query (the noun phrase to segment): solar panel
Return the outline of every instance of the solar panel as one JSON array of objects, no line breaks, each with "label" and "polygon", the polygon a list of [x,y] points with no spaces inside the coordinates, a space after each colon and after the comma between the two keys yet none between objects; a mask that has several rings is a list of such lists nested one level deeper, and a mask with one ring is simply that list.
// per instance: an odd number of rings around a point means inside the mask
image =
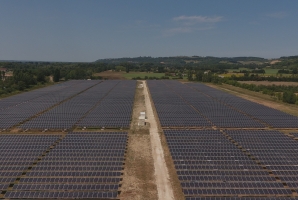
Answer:
[{"label": "solar panel", "polygon": [[[5,198],[82,198],[116,198],[119,190],[122,173],[128,132],[70,132],[44,157],[23,176],[17,184],[14,184],[12,191],[6,191]],[[113,151],[116,147],[116,153]]]},{"label": "solar panel", "polygon": [[256,103],[250,101],[233,95],[227,93],[213,88],[200,83],[188,83],[187,85],[194,89],[215,99],[219,102],[227,105],[232,108],[242,112],[267,124],[272,127],[277,128],[298,128],[298,117],[293,116],[272,108]]},{"label": "solar panel", "polygon": [[[40,89],[24,93],[3,99],[0,100],[0,128],[4,129],[8,129],[13,126],[18,124],[31,117],[46,110],[59,103],[99,83],[101,81],[69,81],[62,84],[58,84],[53,86]],[[43,123],[47,123],[47,121],[43,121]]]},{"label": "solar panel", "polygon": [[209,196],[240,195],[292,195],[291,189],[285,189],[283,183],[277,183],[275,177],[270,176],[268,172],[246,155],[221,132],[216,130],[178,130],[173,129],[164,131],[165,135],[177,173],[179,179],[185,196],[196,196],[205,195]]}]

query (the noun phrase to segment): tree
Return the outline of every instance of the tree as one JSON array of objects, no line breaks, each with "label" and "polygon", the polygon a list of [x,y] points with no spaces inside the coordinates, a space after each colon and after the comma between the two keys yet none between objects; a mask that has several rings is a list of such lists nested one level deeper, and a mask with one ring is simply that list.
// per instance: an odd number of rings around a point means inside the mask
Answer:
[{"label": "tree", "polygon": [[295,93],[287,91],[283,93],[283,102],[290,103],[291,104],[295,104],[296,100],[296,97]]},{"label": "tree", "polygon": [[164,73],[164,67],[162,66],[158,66],[157,71],[158,69],[158,73]]},{"label": "tree", "polygon": [[54,73],[53,78],[54,82],[59,82],[60,78],[60,71],[58,68],[54,70]]},{"label": "tree", "polygon": [[2,76],[2,80],[6,79],[5,78],[5,71],[3,71],[1,72]]},{"label": "tree", "polygon": [[278,100],[282,100],[282,95],[279,91],[276,95],[278,99]]},{"label": "tree", "polygon": [[19,81],[18,84],[18,90],[22,91],[26,88],[26,84],[22,81]]},{"label": "tree", "polygon": [[126,73],[129,73],[130,69],[130,67],[128,66],[126,66]]},{"label": "tree", "polygon": [[190,69],[188,72],[188,76],[187,74],[188,78],[188,80],[190,81],[194,80],[193,79],[192,75],[193,77],[192,72]]},{"label": "tree", "polygon": [[198,71],[196,74],[196,81],[202,81],[202,78],[204,74],[202,71]]},{"label": "tree", "polygon": [[45,79],[45,72],[44,74],[43,70],[39,70],[37,73],[37,80],[38,82],[42,82],[42,83],[46,82]]}]

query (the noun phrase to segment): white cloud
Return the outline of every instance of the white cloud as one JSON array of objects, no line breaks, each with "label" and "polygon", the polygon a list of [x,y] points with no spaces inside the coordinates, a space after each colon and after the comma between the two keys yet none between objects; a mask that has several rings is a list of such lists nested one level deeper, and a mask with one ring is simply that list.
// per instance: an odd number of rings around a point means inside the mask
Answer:
[{"label": "white cloud", "polygon": [[266,15],[268,17],[278,19],[282,19],[287,17],[288,15],[288,13],[286,12],[281,11],[281,12],[270,13]]},{"label": "white cloud", "polygon": [[221,16],[210,17],[206,16],[186,16],[182,15],[184,16],[174,17],[173,19],[174,21],[178,21],[185,22],[185,23],[190,25],[198,23],[215,23],[219,22],[223,20],[223,17]]}]

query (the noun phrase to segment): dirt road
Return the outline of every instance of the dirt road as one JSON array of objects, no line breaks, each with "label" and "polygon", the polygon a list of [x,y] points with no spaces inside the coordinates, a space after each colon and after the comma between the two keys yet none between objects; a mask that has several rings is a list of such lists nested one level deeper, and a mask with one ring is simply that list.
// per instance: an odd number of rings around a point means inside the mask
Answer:
[{"label": "dirt road", "polygon": [[144,88],[144,92],[146,109],[147,113],[147,120],[150,124],[150,136],[152,152],[154,163],[155,172],[155,176],[158,194],[158,199],[161,200],[172,200],[174,199],[173,190],[171,184],[169,180],[169,175],[164,156],[163,150],[158,132],[157,122],[156,121],[154,115],[153,109],[151,105],[151,101],[149,95],[146,81],[143,82]]},{"label": "dirt road", "polygon": [[138,80],[136,91],[134,103],[132,120],[130,130],[128,136],[129,136],[127,148],[126,158],[125,165],[123,173],[123,179],[122,183],[120,196],[120,200],[154,200],[158,199],[157,190],[154,172],[154,163],[152,155],[151,141],[149,130],[149,126],[138,126],[138,119],[141,112],[146,111],[145,108],[144,92],[143,89],[138,87],[142,82]]}]

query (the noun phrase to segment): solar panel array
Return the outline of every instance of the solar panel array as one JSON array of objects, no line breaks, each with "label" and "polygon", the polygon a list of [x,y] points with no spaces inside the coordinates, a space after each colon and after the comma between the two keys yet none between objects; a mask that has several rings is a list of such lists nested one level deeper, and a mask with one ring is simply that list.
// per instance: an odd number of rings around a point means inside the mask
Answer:
[{"label": "solar panel array", "polygon": [[20,126],[21,128],[26,129],[67,129],[72,128],[77,121],[81,118],[101,100],[119,81],[105,81],[99,84],[80,94],[69,100],[64,102],[56,107],[31,120]]},{"label": "solar panel array", "polygon": [[114,127],[129,128],[130,124],[135,93],[136,81],[120,81],[106,97],[101,101],[99,105],[94,109],[83,119],[78,123],[78,126],[83,127],[104,127],[109,128]]},{"label": "solar panel array", "polygon": [[200,114],[196,111],[188,104],[187,104],[183,98],[176,94],[161,81],[147,81],[148,86],[160,121],[162,127],[198,127],[213,126],[204,116]]},{"label": "solar panel array", "polygon": [[[161,123],[183,192],[187,200],[267,200],[271,199],[278,200],[295,199],[287,197],[293,197],[298,191],[298,165],[297,161],[298,151],[298,143],[292,138],[275,130],[265,131],[257,130],[265,127],[284,128],[298,128],[298,118],[271,108],[234,96],[199,83],[192,83],[182,84],[176,81],[151,81],[147,81],[153,101]],[[190,123],[184,122],[191,119],[191,109],[208,121],[205,126],[196,122]],[[181,127],[200,128],[195,130],[172,129]],[[290,133],[295,138],[298,134]],[[222,130],[214,130],[215,127]],[[242,130],[248,128],[251,130]]]},{"label": "solar panel array", "polygon": [[127,132],[72,132],[67,134],[65,138],[53,149],[36,165],[22,177],[18,183],[14,185],[12,190],[5,193],[5,198],[90,198],[94,198],[98,199],[102,198],[117,199],[119,184],[121,177],[127,140]]},{"label": "solar panel array", "polygon": [[148,85],[150,89],[151,95],[155,105],[162,127],[185,127],[210,126],[223,127],[227,128],[231,127],[235,128],[262,128],[264,125],[250,117],[228,106],[189,87],[188,86],[177,81],[158,81],[148,81]]},{"label": "solar panel array", "polygon": [[129,127],[131,116],[134,97],[136,84],[136,81],[131,81],[109,80],[110,81],[105,81],[81,93],[67,101],[66,101],[35,118],[21,125],[20,128],[25,129],[69,129],[73,127],[77,124],[82,127],[111,127],[115,128],[122,127]]},{"label": "solar panel array", "polygon": [[278,131],[273,130],[265,131],[261,131],[253,130],[255,131],[241,130],[226,130],[227,134],[230,136],[245,149],[265,166],[269,170],[277,177],[289,187],[298,192],[298,142],[287,136],[283,134]]},{"label": "solar panel array", "polygon": [[200,93],[184,84],[182,84],[176,81],[165,81],[164,83],[173,90],[180,95],[190,104],[202,114],[210,120],[215,126],[220,127],[246,128],[259,128],[264,127],[264,125],[242,113],[232,108],[201,93]]},{"label": "solar panel array", "polygon": [[46,95],[50,92],[53,92],[64,89],[77,84],[82,81],[78,81],[72,80],[74,81],[69,81],[61,83],[51,86],[44,88],[34,90],[29,93],[30,92],[27,92],[12,96],[8,98],[6,98],[0,99],[0,110],[6,109],[10,107],[19,105],[20,104],[25,103],[41,96]]},{"label": "solar panel array", "polygon": [[220,131],[212,130],[163,130],[166,138],[184,194],[186,197],[193,196],[236,196],[240,195],[247,196],[257,196],[292,195],[291,189],[285,187],[281,182],[277,182],[275,177],[270,176],[268,172],[246,155],[223,135]]},{"label": "solar panel array", "polygon": [[17,178],[21,176],[41,155],[53,144],[58,140],[60,136],[54,135],[49,136],[45,135],[0,135],[0,192],[8,189],[9,185],[15,182]]},{"label": "solar panel array", "polygon": [[218,100],[218,101],[231,106],[236,109],[241,111],[249,115],[266,123],[272,127],[277,128],[298,128],[298,117],[293,116],[275,109],[267,107],[263,105],[249,101],[239,97],[229,94],[199,83],[190,83],[189,86]]},{"label": "solar panel array", "polygon": [[0,108],[2,108],[0,111],[0,128],[7,129],[22,122],[27,119],[50,108],[55,105],[64,100],[71,97],[88,88],[100,83],[100,81],[70,81],[41,89],[32,91],[6,98],[0,100]]}]

